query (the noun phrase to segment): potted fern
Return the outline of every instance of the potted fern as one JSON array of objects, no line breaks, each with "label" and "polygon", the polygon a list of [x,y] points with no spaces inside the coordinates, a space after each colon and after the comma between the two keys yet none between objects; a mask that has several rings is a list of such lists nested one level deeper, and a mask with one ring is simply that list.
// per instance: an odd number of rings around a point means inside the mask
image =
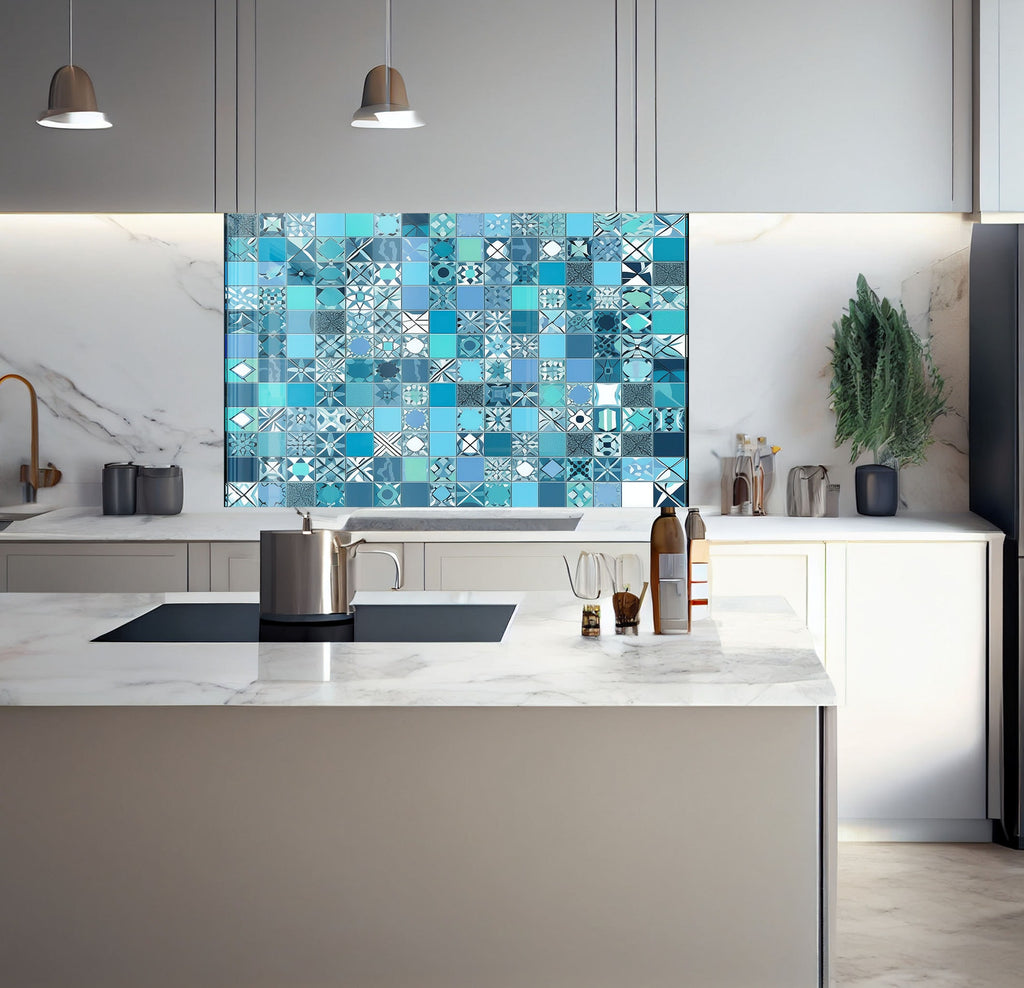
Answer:
[{"label": "potted fern", "polygon": [[830,406],[836,413],[835,446],[851,442],[851,463],[867,450],[873,454],[875,463],[856,467],[856,495],[858,512],[865,515],[895,515],[898,505],[898,466],[922,462],[932,440],[932,427],[937,417],[945,412],[944,380],[934,365],[929,346],[912,331],[902,304],[897,308],[884,298],[880,300],[861,274],[857,280],[856,298],[850,299],[847,312],[834,325],[831,368]]}]

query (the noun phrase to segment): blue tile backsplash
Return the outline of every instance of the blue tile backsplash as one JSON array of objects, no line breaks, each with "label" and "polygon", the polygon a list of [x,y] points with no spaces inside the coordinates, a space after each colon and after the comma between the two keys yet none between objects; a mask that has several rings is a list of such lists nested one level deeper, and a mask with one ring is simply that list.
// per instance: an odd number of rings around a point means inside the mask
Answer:
[{"label": "blue tile backsplash", "polygon": [[555,507],[686,505],[686,471],[688,216],[668,213],[264,213],[225,216],[226,505],[383,507],[478,506]]}]

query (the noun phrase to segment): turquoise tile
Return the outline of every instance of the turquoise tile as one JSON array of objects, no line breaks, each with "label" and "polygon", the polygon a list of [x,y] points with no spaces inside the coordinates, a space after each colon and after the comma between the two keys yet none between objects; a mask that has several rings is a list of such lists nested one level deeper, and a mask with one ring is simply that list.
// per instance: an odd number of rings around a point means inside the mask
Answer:
[{"label": "turquoise tile", "polygon": [[225,284],[230,285],[256,285],[258,280],[258,270],[256,262],[236,262],[230,261],[225,264]]},{"label": "turquoise tile", "polygon": [[315,220],[316,237],[342,237],[346,235],[345,213],[317,213]]},{"label": "turquoise tile", "polygon": [[541,262],[538,266],[538,283],[542,286],[558,286],[565,285],[566,281],[566,266],[564,262]]},{"label": "turquoise tile", "polygon": [[682,335],[687,333],[687,310],[683,309],[676,310],[655,310],[651,315],[651,331],[658,335]]},{"label": "turquoise tile", "polygon": [[278,407],[282,407],[287,405],[287,386],[283,383],[259,383],[259,398],[261,406]]},{"label": "turquoise tile", "polygon": [[429,265],[426,261],[420,262],[406,261],[402,263],[401,276],[403,286],[424,286],[429,284]]},{"label": "turquoise tile", "polygon": [[457,350],[457,339],[454,333],[447,335],[441,334],[431,335],[429,343],[430,355],[432,359],[448,359],[455,358]]},{"label": "turquoise tile", "polygon": [[566,236],[571,237],[593,237],[594,229],[593,214],[589,213],[568,213],[566,216]]},{"label": "turquoise tile", "polygon": [[373,214],[367,213],[350,213],[345,215],[345,234],[349,237],[372,237],[374,233],[374,218]]},{"label": "turquoise tile", "polygon": [[286,339],[286,353],[289,358],[312,359],[315,355],[315,345],[316,337],[311,334],[289,334]]},{"label": "turquoise tile", "polygon": [[533,286],[513,286],[511,293],[512,310],[528,310],[535,311],[538,307],[538,289]]},{"label": "turquoise tile", "polygon": [[654,404],[655,408],[678,407],[684,407],[686,403],[686,391],[687,385],[683,383],[674,383],[654,382]]},{"label": "turquoise tile", "polygon": [[687,215],[670,213],[415,213],[231,214],[225,217],[226,449],[225,503],[230,506],[562,505],[611,507],[621,504],[626,483],[629,503],[686,503]]},{"label": "turquoise tile", "polygon": [[309,285],[290,285],[287,290],[288,292],[288,307],[291,309],[310,309],[314,307],[316,303],[316,289]]},{"label": "turquoise tile", "polygon": [[595,285],[617,286],[621,284],[621,263],[613,261],[595,261],[593,265],[593,276]]},{"label": "turquoise tile", "polygon": [[656,237],[653,242],[653,260],[661,262],[683,262],[687,260],[687,248],[688,240],[684,238],[664,237]]},{"label": "turquoise tile", "polygon": [[429,314],[429,330],[431,334],[453,334],[456,332],[457,322],[455,311],[447,310],[432,310]]},{"label": "turquoise tile", "polygon": [[514,507],[538,507],[538,489],[539,485],[536,483],[511,483],[511,505]]}]

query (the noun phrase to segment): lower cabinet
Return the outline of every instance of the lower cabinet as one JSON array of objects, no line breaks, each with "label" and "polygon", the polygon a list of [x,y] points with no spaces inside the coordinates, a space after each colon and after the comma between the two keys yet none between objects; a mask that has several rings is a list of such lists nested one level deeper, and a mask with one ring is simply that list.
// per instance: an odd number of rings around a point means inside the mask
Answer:
[{"label": "lower cabinet", "polygon": [[[999,794],[987,792],[987,681],[989,629],[988,585],[1000,578],[992,570],[989,542],[714,543],[712,547],[711,596],[767,595],[784,597],[807,625],[839,693],[838,732],[838,805],[841,837],[870,840],[988,840],[990,832],[987,811]],[[259,587],[259,543],[0,543],[0,592],[88,592],[257,591]],[[357,589],[385,590],[393,586],[393,561],[364,550],[385,549],[395,552],[403,565],[403,587],[412,590],[566,590],[566,558],[574,570],[580,551],[639,554],[647,571],[649,543],[583,543],[567,542],[444,542],[372,543],[358,549],[351,565]]]},{"label": "lower cabinet", "polygon": [[710,592],[712,601],[716,596],[762,596],[769,594],[784,598],[811,632],[818,653],[828,668],[826,648],[825,543],[716,543],[711,543]]},{"label": "lower cabinet", "polygon": [[649,567],[649,543],[581,543],[577,542],[461,543],[428,543],[424,545],[424,579],[426,589],[450,591],[461,590],[568,590],[567,559],[574,572],[580,552],[604,552],[614,556],[633,552],[640,556],[646,574]]},{"label": "lower cabinet", "polygon": [[838,711],[838,805],[841,837],[846,839],[955,841],[990,839],[986,800],[986,728],[988,544],[983,542],[947,543],[852,543],[845,545],[845,567],[834,576],[845,581],[845,703]]},{"label": "lower cabinet", "polygon": [[0,546],[0,591],[17,592],[64,592],[139,593],[184,591],[188,589],[188,552],[186,543],[8,543]]}]

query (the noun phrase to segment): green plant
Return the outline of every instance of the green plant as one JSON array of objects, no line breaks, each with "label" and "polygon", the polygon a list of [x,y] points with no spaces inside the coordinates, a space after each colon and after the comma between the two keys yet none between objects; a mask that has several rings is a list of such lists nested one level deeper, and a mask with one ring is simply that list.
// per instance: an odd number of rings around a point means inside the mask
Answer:
[{"label": "green plant", "polygon": [[857,280],[857,296],[849,301],[848,310],[834,326],[830,404],[836,413],[835,446],[851,441],[851,463],[865,450],[873,451],[877,463],[892,459],[902,465],[922,462],[932,439],[931,431],[936,418],[945,413],[944,381],[934,365],[929,346],[912,331],[901,303],[898,309],[885,298],[880,300],[861,274]]}]

